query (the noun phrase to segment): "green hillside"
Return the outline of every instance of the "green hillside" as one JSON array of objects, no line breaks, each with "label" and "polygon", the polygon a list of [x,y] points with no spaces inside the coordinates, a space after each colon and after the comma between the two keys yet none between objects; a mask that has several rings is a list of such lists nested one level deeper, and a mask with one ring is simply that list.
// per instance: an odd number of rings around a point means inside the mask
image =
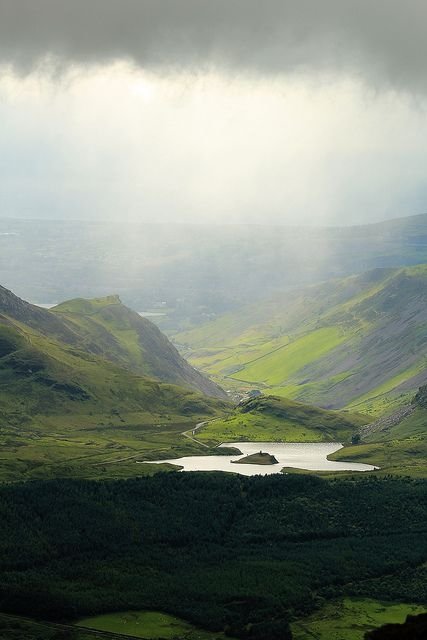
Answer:
[{"label": "green hillside", "polygon": [[[0,480],[55,475],[128,475],[143,472],[142,467],[136,470],[135,460],[139,457],[162,456],[173,447],[180,453],[197,449],[197,445],[180,434],[198,421],[224,412],[228,406],[223,401],[143,375],[124,367],[107,360],[103,351],[107,343],[100,340],[97,346],[94,332],[89,346],[78,332],[79,324],[65,321],[60,315],[34,308],[2,288],[0,294],[0,436],[2,452],[0,458]],[[97,301],[93,305],[106,310],[105,301]],[[117,468],[116,461],[123,461]]]},{"label": "green hillside", "polygon": [[90,300],[76,299],[58,305],[50,311],[74,334],[79,336],[79,346],[89,352],[100,356],[132,371],[168,382],[193,389],[214,397],[226,398],[224,391],[193,368],[181,357],[176,349],[168,339],[153,323],[122,304],[118,295]]},{"label": "green hillside", "polygon": [[376,415],[381,415],[408,401],[420,385],[427,381],[427,265],[398,269],[376,269],[364,274],[291,291],[236,311],[188,332],[175,336],[176,343],[191,363],[212,376],[226,388],[240,391],[252,388],[262,389],[266,394],[280,395],[326,408],[349,408],[353,411]]},{"label": "green hillside", "polygon": [[111,296],[90,300],[77,299],[66,302],[49,311],[32,305],[18,297],[3,287],[0,287],[0,321],[35,330],[41,335],[106,359],[133,372],[192,389],[214,397],[226,398],[224,391],[190,366],[179,354],[176,349],[154,324],[122,304],[118,296]]},{"label": "green hillside", "polygon": [[361,428],[359,432],[362,439],[361,444],[344,448],[334,454],[332,459],[341,460],[361,461],[380,466],[383,473],[405,474],[414,476],[425,477],[427,473],[427,385],[419,389],[409,404],[404,405],[390,415],[381,418]]},{"label": "green hillside", "polygon": [[246,441],[274,441],[303,442],[338,441],[349,442],[360,426],[366,424],[366,417],[344,412],[328,411],[283,398],[272,396],[263,396],[241,402],[231,415],[225,418],[218,418],[206,424],[197,434],[198,439],[214,444],[219,442]]}]

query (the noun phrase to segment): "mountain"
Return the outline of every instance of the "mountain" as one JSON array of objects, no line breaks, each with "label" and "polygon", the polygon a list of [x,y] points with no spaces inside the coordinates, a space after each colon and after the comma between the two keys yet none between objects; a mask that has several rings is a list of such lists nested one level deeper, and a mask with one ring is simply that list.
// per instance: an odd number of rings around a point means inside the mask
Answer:
[{"label": "mountain", "polygon": [[118,296],[112,296],[91,300],[78,299],[66,302],[49,311],[41,309],[22,300],[6,289],[0,286],[0,319],[8,323],[15,322],[21,323],[47,337],[52,338],[110,361],[133,372],[198,391],[211,396],[225,399],[226,395],[223,390],[195,370],[181,357],[176,349],[154,324],[122,304]]},{"label": "mountain", "polygon": [[211,396],[225,399],[226,395],[223,390],[188,364],[164,334],[150,321],[122,304],[118,296],[111,296],[104,298],[89,300],[77,299],[63,303],[51,310],[72,332],[79,335],[80,345],[87,351],[98,355],[132,371],[195,390]]},{"label": "mountain", "polygon": [[173,332],[191,327],[255,301],[260,301],[280,291],[366,271],[371,269],[407,266],[427,262],[427,215],[418,215],[377,224],[338,228],[304,228],[280,226],[243,225],[169,225],[128,223],[0,219],[0,281],[22,297],[41,303],[56,303],[61,300],[79,297],[102,297],[112,290],[118,293],[123,301],[134,309],[156,312],[155,320],[162,329]]},{"label": "mountain", "polygon": [[256,303],[187,332],[177,334],[174,339],[186,357],[196,366],[230,389],[258,388],[268,393],[287,397],[326,408],[349,408],[374,415],[385,413],[408,401],[418,387],[427,381],[427,265],[419,265],[414,267],[377,269],[358,275],[297,289],[271,297],[262,303]]},{"label": "mountain", "polygon": [[[78,306],[91,309],[94,317],[90,322],[82,312],[69,319],[70,310],[45,311],[24,302],[2,287],[0,293],[0,437],[1,451],[0,480],[68,475],[82,475],[86,477],[125,476],[151,472],[148,467],[137,467],[135,461],[177,452],[182,455],[199,447],[182,436],[182,432],[191,428],[199,421],[221,415],[228,410],[228,404],[219,399],[142,374],[144,367],[161,375],[160,364],[163,349],[166,370],[170,366],[170,376],[187,384],[199,382],[199,373],[190,378],[191,367],[182,365],[182,360],[155,327],[133,315],[114,298],[69,305],[74,309]],[[116,335],[108,330],[108,317],[110,305],[117,325]],[[126,361],[124,334],[132,347],[134,358]],[[148,324],[148,330],[143,349],[138,341]],[[123,318],[128,318],[128,329],[123,329]]]}]

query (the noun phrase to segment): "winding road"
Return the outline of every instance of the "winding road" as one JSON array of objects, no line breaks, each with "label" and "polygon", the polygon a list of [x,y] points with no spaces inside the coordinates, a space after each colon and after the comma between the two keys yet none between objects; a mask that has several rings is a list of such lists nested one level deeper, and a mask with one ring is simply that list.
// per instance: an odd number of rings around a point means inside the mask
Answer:
[{"label": "winding road", "polygon": [[182,432],[182,435],[187,438],[198,444],[203,446],[207,448],[210,446],[200,441],[193,437],[196,431],[198,430],[205,425],[208,424],[208,421],[202,421],[204,422],[197,423],[195,427],[186,431]]}]

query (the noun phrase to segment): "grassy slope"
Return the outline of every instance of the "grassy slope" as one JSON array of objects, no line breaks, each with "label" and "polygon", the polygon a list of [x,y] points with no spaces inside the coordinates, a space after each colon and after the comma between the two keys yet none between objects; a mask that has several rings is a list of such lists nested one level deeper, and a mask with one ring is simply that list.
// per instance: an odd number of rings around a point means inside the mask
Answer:
[{"label": "grassy slope", "polygon": [[118,640],[131,637],[149,640],[186,638],[184,640],[221,640],[227,636],[220,632],[210,632],[199,628],[177,617],[156,611],[131,611],[102,615],[83,619],[74,625],[37,621],[22,617],[0,614],[0,639],[5,640]]},{"label": "grassy slope", "polygon": [[281,395],[321,406],[337,408],[349,406],[354,410],[375,415],[391,410],[408,399],[427,377],[426,359],[427,355],[426,331],[427,323],[427,265],[401,269],[377,269],[362,275],[334,281],[277,296],[261,305],[249,306],[189,332],[176,335],[176,342],[193,364],[213,376],[225,386],[232,389],[260,387],[267,393]]},{"label": "grassy slope", "polygon": [[225,398],[224,392],[188,364],[179,354],[175,348],[153,323],[122,304],[117,295],[92,300],[76,299],[58,305],[51,312],[74,334],[79,336],[79,344],[85,349],[132,371],[208,394],[214,397]]},{"label": "grassy slope", "polygon": [[232,415],[226,418],[220,418],[206,424],[197,434],[198,439],[212,444],[227,441],[282,441],[295,442],[350,441],[351,437],[366,420],[363,416],[339,412],[328,411],[277,397],[267,396],[248,400],[235,409]]},{"label": "grassy slope", "polygon": [[179,454],[188,453],[198,449],[197,444],[182,437],[181,432],[203,419],[214,417],[228,408],[223,402],[174,385],[162,383],[120,367],[99,357],[44,335],[27,324],[3,316],[0,326],[0,480],[57,475],[80,475],[92,477],[124,476],[150,472],[150,467],[135,466],[135,459],[142,456],[146,459],[170,456],[172,448]]},{"label": "grassy slope", "polygon": [[364,435],[362,444],[342,449],[330,457],[336,460],[347,460],[365,462],[382,467],[379,474],[386,474],[390,473],[410,475],[416,477],[425,477],[427,473],[427,386],[423,386],[418,392],[413,401],[413,412],[395,421],[391,420],[389,425],[378,423],[377,429],[374,422]]}]

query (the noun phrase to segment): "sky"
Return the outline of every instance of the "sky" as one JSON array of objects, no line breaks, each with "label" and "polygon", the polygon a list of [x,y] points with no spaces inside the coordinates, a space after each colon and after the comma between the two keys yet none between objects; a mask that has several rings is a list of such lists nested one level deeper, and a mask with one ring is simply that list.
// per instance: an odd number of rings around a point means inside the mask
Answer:
[{"label": "sky", "polygon": [[166,222],[351,225],[427,212],[427,73],[427,2],[421,0],[251,0],[0,0],[0,217]]}]

